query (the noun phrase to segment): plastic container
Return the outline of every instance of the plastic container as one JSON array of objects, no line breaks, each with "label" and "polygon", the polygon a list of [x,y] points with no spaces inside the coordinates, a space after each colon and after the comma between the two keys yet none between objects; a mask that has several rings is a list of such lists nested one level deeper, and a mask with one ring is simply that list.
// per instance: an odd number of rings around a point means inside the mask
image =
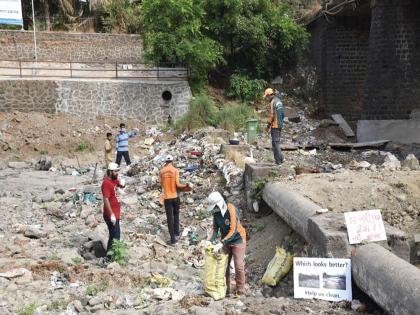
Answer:
[{"label": "plastic container", "polygon": [[254,142],[256,138],[258,125],[258,120],[256,119],[250,119],[246,121],[247,127],[247,142],[250,144]]}]

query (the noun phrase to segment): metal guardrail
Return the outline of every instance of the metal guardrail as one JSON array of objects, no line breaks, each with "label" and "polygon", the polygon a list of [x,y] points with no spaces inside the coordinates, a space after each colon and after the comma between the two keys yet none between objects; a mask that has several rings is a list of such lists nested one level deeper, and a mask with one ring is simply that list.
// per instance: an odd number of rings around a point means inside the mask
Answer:
[{"label": "metal guardrail", "polygon": [[99,62],[66,62],[44,61],[0,60],[0,77],[22,77],[64,78],[99,79],[144,79],[167,80],[186,80],[190,75],[188,67],[177,67],[171,64],[165,64],[153,67],[140,63],[121,63],[117,62],[113,63]]}]

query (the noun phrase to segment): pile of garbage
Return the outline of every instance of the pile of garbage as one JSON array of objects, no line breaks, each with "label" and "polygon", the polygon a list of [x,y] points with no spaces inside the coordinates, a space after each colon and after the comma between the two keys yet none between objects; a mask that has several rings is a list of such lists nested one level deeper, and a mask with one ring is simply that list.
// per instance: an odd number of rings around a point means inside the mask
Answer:
[{"label": "pile of garbage", "polygon": [[[136,191],[140,195],[140,200],[144,202],[149,201],[152,208],[158,207],[156,201],[159,196],[160,186],[159,173],[164,163],[165,158],[169,154],[174,157],[174,163],[180,172],[180,181],[187,183],[192,183],[194,186],[194,194],[189,196],[186,200],[188,204],[193,204],[197,200],[202,202],[212,190],[220,189],[220,181],[214,180],[221,173],[224,179],[223,187],[224,189],[223,193],[225,197],[236,196],[240,194],[243,184],[243,170],[239,167],[233,161],[226,159],[224,155],[220,153],[221,145],[212,143],[210,137],[199,131],[193,134],[182,134],[176,138],[169,142],[163,141],[159,141],[159,133],[153,137],[147,138],[139,145],[146,150],[147,154],[143,156],[135,158],[134,162],[127,171],[127,175],[136,179]],[[198,204],[199,209],[204,205]]]}]

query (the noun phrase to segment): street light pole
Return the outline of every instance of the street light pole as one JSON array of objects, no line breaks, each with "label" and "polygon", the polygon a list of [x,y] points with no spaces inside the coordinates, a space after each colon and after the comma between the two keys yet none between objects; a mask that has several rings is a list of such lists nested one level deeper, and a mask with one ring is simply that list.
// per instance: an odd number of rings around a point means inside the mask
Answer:
[{"label": "street light pole", "polygon": [[33,25],[33,30],[34,44],[35,58],[36,63],[37,61],[37,50],[36,33],[36,28],[35,17],[34,2],[35,1],[31,0],[32,4],[32,9]]}]

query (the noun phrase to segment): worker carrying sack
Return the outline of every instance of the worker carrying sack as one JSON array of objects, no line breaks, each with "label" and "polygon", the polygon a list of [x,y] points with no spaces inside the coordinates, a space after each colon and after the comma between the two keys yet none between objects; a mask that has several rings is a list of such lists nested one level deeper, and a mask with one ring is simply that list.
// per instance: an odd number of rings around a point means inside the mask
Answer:
[{"label": "worker carrying sack", "polygon": [[223,299],[226,295],[226,288],[227,290],[225,275],[226,269],[227,267],[228,255],[225,254],[215,255],[213,251],[215,246],[210,246],[206,247],[205,252],[205,266],[204,291],[211,297],[215,300]]},{"label": "worker carrying sack", "polygon": [[287,252],[283,248],[277,247],[275,255],[269,263],[262,279],[262,283],[271,286],[276,286],[280,281],[284,277],[288,274],[291,269],[293,265],[293,255]]}]

